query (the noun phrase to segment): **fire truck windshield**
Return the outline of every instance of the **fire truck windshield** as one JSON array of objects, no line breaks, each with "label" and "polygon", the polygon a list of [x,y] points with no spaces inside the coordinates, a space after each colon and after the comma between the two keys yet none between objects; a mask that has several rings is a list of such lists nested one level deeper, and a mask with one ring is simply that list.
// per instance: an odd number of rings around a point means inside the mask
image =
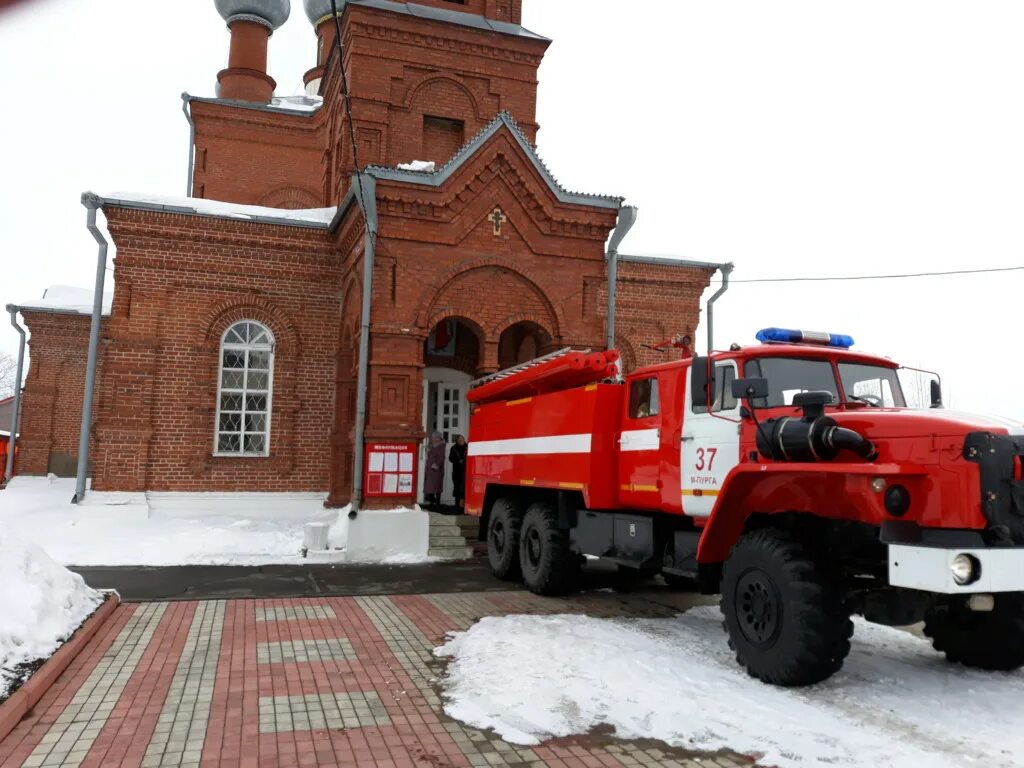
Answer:
[{"label": "fire truck windshield", "polygon": [[[840,403],[839,389],[832,365],[830,361],[779,357],[768,357],[746,361],[745,372],[746,377],[763,378],[769,382],[769,397],[754,401],[755,407],[766,408],[791,406],[795,395],[809,391],[829,391],[833,396],[834,402]],[[838,367],[848,401],[876,407],[905,407],[905,401],[895,369],[865,364],[840,363]]]},{"label": "fire truck windshield", "polygon": [[880,407],[906,407],[906,403],[896,371],[885,367],[863,364],[839,362],[838,367],[844,390],[848,399]]},{"label": "fire truck windshield", "polygon": [[832,393],[834,402],[839,402],[839,392],[831,363],[826,360],[817,360],[794,358],[771,357],[750,360],[745,364],[746,377],[763,378],[768,381],[769,393],[767,398],[754,401],[755,407],[768,408],[792,405],[793,397],[801,392],[812,391],[828,391]]}]

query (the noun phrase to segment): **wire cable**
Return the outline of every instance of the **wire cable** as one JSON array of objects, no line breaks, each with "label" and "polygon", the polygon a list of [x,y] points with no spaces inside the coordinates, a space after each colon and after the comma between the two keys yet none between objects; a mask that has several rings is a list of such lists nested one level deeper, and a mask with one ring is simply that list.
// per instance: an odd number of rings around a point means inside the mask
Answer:
[{"label": "wire cable", "polygon": [[[352,153],[352,160],[356,175],[357,194],[360,204],[365,216],[366,207],[365,203],[366,199],[362,181],[363,169],[358,160],[358,146],[353,117],[352,103],[347,81],[347,77],[344,69],[343,52],[341,41],[342,31],[337,4],[337,0],[331,0],[331,4],[336,35],[334,47],[337,53],[342,99],[345,108]],[[376,235],[367,225],[367,230],[372,242],[375,242]]]},{"label": "wire cable", "polygon": [[1024,271],[1024,266],[1007,267],[912,273],[850,276],[798,277],[772,278],[731,279],[729,284],[746,283],[824,282],[831,281],[856,281],[917,278],[1013,272],[1014,271]]}]

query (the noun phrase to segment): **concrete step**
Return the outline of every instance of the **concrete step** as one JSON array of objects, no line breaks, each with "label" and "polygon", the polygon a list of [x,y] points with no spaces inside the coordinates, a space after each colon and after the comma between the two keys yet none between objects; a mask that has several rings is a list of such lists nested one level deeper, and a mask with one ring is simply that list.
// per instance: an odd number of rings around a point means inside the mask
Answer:
[{"label": "concrete step", "polygon": [[464,515],[455,518],[463,536],[464,536],[470,541],[477,541],[480,525],[480,518]]},{"label": "concrete step", "polygon": [[435,535],[432,530],[429,540],[429,546],[433,548],[464,547],[467,546],[466,539],[461,535]]},{"label": "concrete step", "polygon": [[428,551],[428,556],[446,560],[467,560],[473,558],[473,549],[467,546],[460,547],[443,547],[435,548],[431,547]]},{"label": "concrete step", "polygon": [[430,518],[429,546],[428,555],[434,557],[446,560],[463,560],[470,559],[473,555],[473,549],[468,545],[457,517],[431,513]]}]

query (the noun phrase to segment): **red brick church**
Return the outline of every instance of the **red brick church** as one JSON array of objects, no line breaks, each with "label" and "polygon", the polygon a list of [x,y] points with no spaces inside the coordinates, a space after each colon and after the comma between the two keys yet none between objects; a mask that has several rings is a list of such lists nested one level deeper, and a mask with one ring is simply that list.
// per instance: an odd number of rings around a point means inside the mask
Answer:
[{"label": "red brick church", "polygon": [[[620,218],[623,199],[568,191],[554,178],[536,152],[538,68],[551,41],[521,27],[522,0],[338,0],[341,48],[329,0],[305,0],[316,64],[306,75],[308,97],[276,98],[266,59],[273,31],[288,19],[289,0],[216,0],[230,31],[229,67],[218,74],[217,98],[185,97],[192,133],[192,197],[86,196],[106,217],[115,285],[112,304],[102,322],[99,364],[91,427],[91,473],[96,490],[324,492],[332,504],[345,503],[352,493],[359,351],[368,248],[373,250],[365,436],[371,443],[414,444],[435,428],[450,436],[468,430],[465,394],[472,379],[562,347],[605,348],[608,317],[608,239]],[[31,366],[24,394],[21,473],[74,473],[90,318],[79,310],[44,306],[21,308],[31,335]],[[627,367],[665,359],[649,346],[697,325],[700,299],[714,266],[622,255],[618,261],[616,343]],[[412,502],[419,491],[405,482],[390,504]],[[342,67],[351,97],[351,130],[342,90]]]}]

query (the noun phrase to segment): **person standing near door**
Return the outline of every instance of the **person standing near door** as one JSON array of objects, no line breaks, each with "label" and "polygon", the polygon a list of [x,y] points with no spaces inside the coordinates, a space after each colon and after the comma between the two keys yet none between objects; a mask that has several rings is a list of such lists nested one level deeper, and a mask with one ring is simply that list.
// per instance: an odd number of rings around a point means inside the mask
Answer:
[{"label": "person standing near door", "polygon": [[462,511],[464,507],[466,475],[466,467],[468,452],[468,445],[463,435],[457,435],[453,438],[455,442],[449,453],[449,460],[452,465],[452,475],[456,508]]},{"label": "person standing near door", "polygon": [[431,436],[427,450],[424,483],[424,492],[425,502],[428,508],[439,508],[443,491],[445,470],[445,444],[443,436],[440,432],[434,431]]}]

